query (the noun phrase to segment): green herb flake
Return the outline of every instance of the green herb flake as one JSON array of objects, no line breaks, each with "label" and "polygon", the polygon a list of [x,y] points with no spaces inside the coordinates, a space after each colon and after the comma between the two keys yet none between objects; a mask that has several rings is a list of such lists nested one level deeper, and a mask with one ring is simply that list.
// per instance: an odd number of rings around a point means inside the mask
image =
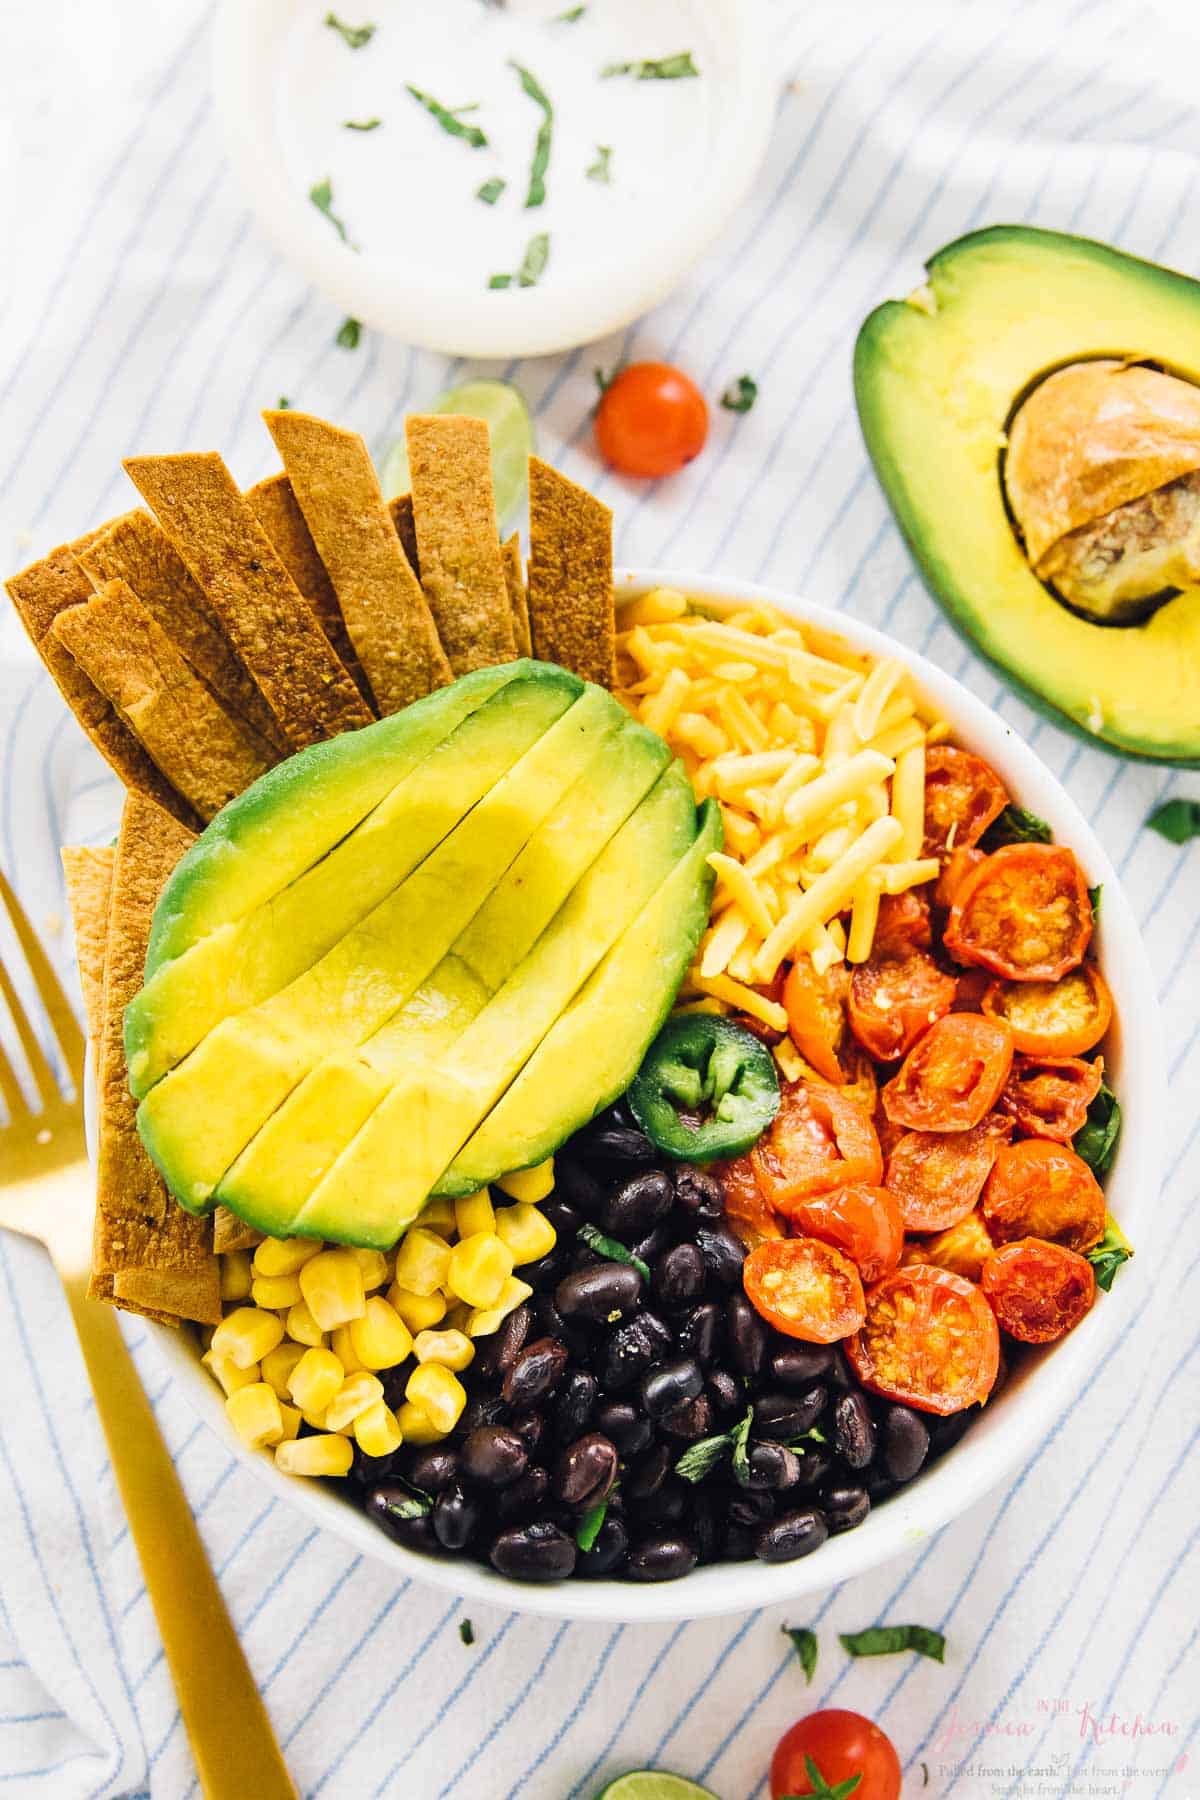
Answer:
[{"label": "green herb flake", "polygon": [[540,233],[531,238],[521,265],[517,272],[517,281],[519,286],[528,287],[536,285],[548,264],[550,240],[548,233]]},{"label": "green herb flake", "polygon": [[446,133],[464,141],[474,148],[486,147],[489,141],[484,132],[474,124],[464,123],[460,115],[477,109],[478,102],[454,108],[448,108],[427,93],[410,84],[406,84],[407,91],[436,121]]},{"label": "green herb flake", "polygon": [[459,1633],[460,1639],[464,1646],[472,1646],[475,1642],[475,1635],[472,1621],[468,1618],[463,1618],[459,1624]]},{"label": "green herb flake", "polygon": [[1054,837],[1048,823],[1035,814],[1023,808],[1008,805],[999,815],[987,830],[983,842],[983,848],[992,849],[1016,842],[1033,842],[1050,843]]},{"label": "green herb flake", "polygon": [[578,1549],[585,1553],[592,1549],[598,1536],[608,1510],[607,1498],[586,1510],[581,1519],[575,1534],[575,1539]]},{"label": "green herb flake", "polygon": [[586,5],[580,4],[569,8],[554,17],[550,22],[554,23],[574,23],[584,16],[587,10]]},{"label": "green herb flake", "polygon": [[604,184],[611,184],[612,178],[611,171],[612,145],[596,145],[596,158],[586,171],[586,178]]},{"label": "green herb flake", "polygon": [[340,21],[331,10],[326,15],[324,21],[325,26],[336,31],[350,49],[355,50],[363,47],[371,40],[377,28],[373,23],[357,26],[350,26]]},{"label": "green herb flake", "polygon": [[350,240],[344,223],[332,210],[333,195],[331,181],[326,178],[310,188],[308,197],[310,201],[329,221],[334,228],[342,242],[352,249],[357,248]]},{"label": "green herb flake", "polygon": [[781,1626],[781,1630],[790,1639],[795,1650],[808,1684],[811,1684],[816,1669],[818,1657],[818,1640],[815,1632],[809,1628]]},{"label": "green herb flake", "polygon": [[615,380],[619,371],[616,366],[611,372],[606,372],[602,367],[596,366],[593,371],[595,382],[601,396],[605,393]]},{"label": "green herb flake", "polygon": [[432,1502],[429,1496],[415,1489],[409,1493],[392,1495],[387,1501],[384,1510],[394,1518],[407,1521],[422,1517],[432,1512]]},{"label": "green herb flake", "polygon": [[1200,835],[1200,800],[1177,797],[1162,803],[1146,820],[1147,826],[1172,843],[1181,845]]},{"label": "green herb flake", "polygon": [[758,384],[749,374],[743,374],[722,393],[720,404],[722,408],[738,414],[748,413],[753,407],[758,396]]},{"label": "green herb flake", "polygon": [[1088,1108],[1087,1120],[1072,1140],[1075,1151],[1097,1176],[1104,1175],[1111,1167],[1121,1129],[1121,1109],[1116,1095],[1103,1083]]},{"label": "green herb flake", "polygon": [[350,350],[357,349],[360,341],[362,328],[361,322],[352,317],[347,317],[343,322],[336,335],[335,341],[338,347]]},{"label": "green herb flake", "polygon": [[940,1663],[944,1662],[945,1638],[939,1631],[918,1625],[873,1626],[855,1633],[839,1634],[840,1641],[847,1654],[854,1658],[893,1654],[912,1651]]},{"label": "green herb flake", "polygon": [[554,113],[552,104],[535,76],[525,66],[510,60],[510,65],[517,74],[524,92],[542,111],[543,116],[536,136],[527,194],[524,204],[527,210],[543,204],[546,196],[545,179],[550,159]]},{"label": "green herb flake", "polygon": [[849,1800],[860,1786],[864,1776],[860,1771],[831,1786],[812,1757],[806,1754],[804,1760],[809,1786],[805,1796],[783,1795],[781,1800]]},{"label": "green herb flake", "polygon": [[507,184],[504,178],[496,176],[488,179],[476,190],[476,198],[485,204],[490,206],[495,204],[505,190]]},{"label": "green herb flake", "polygon": [[504,273],[500,274],[493,274],[489,279],[487,285],[490,290],[500,290],[507,289],[512,286],[514,277],[510,274]]},{"label": "green herb flake", "polygon": [[733,1448],[733,1438],[731,1433],[722,1433],[695,1441],[684,1450],[675,1466],[675,1473],[693,1485],[703,1481]]},{"label": "green herb flake", "polygon": [[813,1427],[802,1435],[787,1442],[786,1447],[794,1451],[803,1451],[811,1444],[824,1445],[828,1441],[826,1435],[817,1427]]},{"label": "green herb flake", "polygon": [[754,1416],[753,1406],[749,1406],[743,1417],[731,1432],[732,1454],[732,1471],[735,1479],[742,1487],[749,1485],[748,1439]]},{"label": "green herb flake", "polygon": [[1097,1286],[1107,1293],[1110,1289],[1118,1269],[1134,1255],[1133,1249],[1112,1216],[1108,1214],[1106,1218],[1106,1227],[1103,1239],[1087,1253],[1087,1259],[1092,1265]]},{"label": "green herb flake", "polygon": [[287,410],[291,409],[291,402],[289,397],[285,395],[279,395],[276,405],[276,410]]},{"label": "green herb flake", "polygon": [[382,125],[382,121],[378,116],[365,120],[360,121],[354,120],[343,120],[343,128],[357,132],[364,133],[374,131]]},{"label": "green herb flake", "polygon": [[700,73],[694,62],[690,50],[663,58],[638,60],[606,65],[601,71],[601,78],[628,75],[637,80],[668,80],[699,77]]},{"label": "green herb flake", "polygon": [[1099,918],[1100,914],[1103,884],[1099,884],[1088,889],[1089,899],[1091,907],[1091,915],[1094,923]]},{"label": "green herb flake", "polygon": [[635,1267],[646,1282],[650,1281],[650,1270],[646,1263],[632,1254],[624,1244],[600,1232],[598,1228],[587,1222],[578,1228],[577,1237],[599,1255],[607,1259]]}]

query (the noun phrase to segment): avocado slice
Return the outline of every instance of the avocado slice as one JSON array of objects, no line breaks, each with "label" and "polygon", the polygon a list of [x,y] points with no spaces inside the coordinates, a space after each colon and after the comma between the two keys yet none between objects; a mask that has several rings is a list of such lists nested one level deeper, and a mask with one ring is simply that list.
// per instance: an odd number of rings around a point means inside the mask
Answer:
[{"label": "avocado slice", "polygon": [[[365,1246],[391,1246],[416,1216],[442,1171],[517,1075],[609,948],[642,910],[696,837],[696,811],[690,784],[681,764],[672,763],[633,815],[607,845],[523,962],[446,1053],[396,1082],[295,1218],[294,1230],[304,1235],[327,1235]],[[664,989],[670,985],[656,973],[654,979]]]},{"label": "avocado slice", "polygon": [[568,1137],[627,1089],[670,1009],[707,924],[714,877],[706,859],[723,844],[720,807],[712,800],[704,802],[697,838],[646,907],[623,934],[435,1186],[436,1194],[469,1194],[499,1176],[543,1161]]},{"label": "avocado slice", "polygon": [[854,381],[860,421],[876,472],[929,590],[958,627],[1034,706],[1092,739],[1136,757],[1192,763],[1200,761],[1200,589],[1187,587],[1137,624],[1102,624],[1072,613],[1033,573],[1006,509],[1000,462],[1005,433],[1018,404],[1041,378],[1071,363],[1103,357],[1147,360],[1200,384],[1200,282],[1093,241],[1025,226],[999,226],[968,235],[939,250],[929,263],[927,284],[905,302],[885,302],[866,319],[855,346]]},{"label": "avocado slice", "polygon": [[[345,839],[290,884],[247,915],[221,925],[155,971],[126,1010],[124,1039],[131,1089],[139,1099],[225,1018],[264,1001],[299,976],[380,903],[580,694],[583,683],[545,665],[526,664],[526,675],[503,685],[437,741]],[[280,837],[296,839],[296,821],[307,816],[304,790],[287,789],[278,797]],[[231,866],[236,884],[245,860],[273,862],[274,854],[239,835]],[[334,742],[357,746],[374,727]]]}]

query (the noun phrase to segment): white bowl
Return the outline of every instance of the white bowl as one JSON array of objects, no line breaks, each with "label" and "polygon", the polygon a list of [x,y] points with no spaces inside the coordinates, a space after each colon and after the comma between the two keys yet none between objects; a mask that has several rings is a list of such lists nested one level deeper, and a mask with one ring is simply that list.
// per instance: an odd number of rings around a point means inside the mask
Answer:
[{"label": "white bowl", "polygon": [[1115,1001],[1115,1022],[1105,1045],[1106,1066],[1122,1102],[1124,1128],[1114,1168],[1107,1179],[1108,1204],[1139,1251],[1077,1329],[1059,1344],[1029,1355],[963,1439],[927,1472],[875,1509],[858,1529],[832,1538],[808,1558],[780,1565],[737,1563],[702,1566],[677,1582],[645,1586],[623,1581],[573,1581],[542,1588],[514,1582],[466,1559],[440,1560],[400,1547],[339,1494],[337,1485],[281,1475],[264,1455],[246,1449],[226,1420],[222,1393],[200,1364],[198,1346],[190,1334],[150,1326],[161,1354],[191,1403],[232,1452],[282,1499],[359,1551],[408,1576],[469,1598],[560,1618],[643,1622],[739,1612],[825,1590],[919,1544],[1005,1478],[1027,1456],[1081,1392],[1109,1337],[1130,1315],[1151,1280],[1151,1225],[1160,1186],[1165,1076],[1153,978],[1141,938],[1113,867],[1071,798],[1011,727],[952,678],[896,642],[842,614],[758,585],[675,571],[630,570],[617,574],[619,598],[665,584],[695,595],[766,601],[799,619],[838,633],[856,650],[902,657],[961,743],[993,763],[1017,801],[1047,819],[1057,839],[1075,849],[1090,884],[1104,884],[1098,939],[1101,962]]}]

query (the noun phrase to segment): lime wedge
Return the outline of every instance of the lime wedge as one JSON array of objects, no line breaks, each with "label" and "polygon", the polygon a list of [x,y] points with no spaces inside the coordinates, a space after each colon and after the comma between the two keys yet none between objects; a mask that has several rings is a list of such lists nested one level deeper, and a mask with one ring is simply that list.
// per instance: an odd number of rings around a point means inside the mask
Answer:
[{"label": "lime wedge", "polygon": [[[485,420],[489,424],[494,488],[498,525],[501,531],[523,504],[527,486],[527,458],[535,447],[533,425],[523,396],[512,384],[492,379],[479,379],[446,390],[425,410],[440,414],[460,414]],[[390,499],[410,490],[410,477],[405,439],[401,437],[393,444],[382,461],[380,477],[385,497]]]},{"label": "lime wedge", "polygon": [[624,1774],[603,1788],[595,1800],[718,1800],[710,1791],[689,1780],[663,1771],[653,1770],[640,1770]]}]

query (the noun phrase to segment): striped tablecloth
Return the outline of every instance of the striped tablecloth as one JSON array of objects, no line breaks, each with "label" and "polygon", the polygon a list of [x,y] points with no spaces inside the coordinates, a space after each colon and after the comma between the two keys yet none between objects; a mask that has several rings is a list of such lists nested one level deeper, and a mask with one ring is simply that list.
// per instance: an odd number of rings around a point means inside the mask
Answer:
[{"label": "striped tablecloth", "polygon": [[[1200,273],[1196,9],[1115,0],[776,2],[788,87],[768,165],[725,239],[666,304],[620,338],[575,354],[500,368],[528,394],[544,452],[615,505],[620,561],[682,564],[780,583],[887,628],[959,675],[1028,736],[1093,818],[1141,917],[1159,986],[1174,1093],[1158,1267],[1141,1309],[1073,1409],[1009,1484],[908,1557],[803,1606],[669,1628],[564,1625],[473,1606],[474,1647],[460,1642],[461,1605],[347,1553],[270,1498],[191,1415],[135,1326],[129,1334],[285,1749],[305,1796],[585,1797],[620,1768],[661,1762],[736,1800],[760,1796],[772,1743],[797,1713],[831,1702],[880,1718],[908,1763],[907,1794],[1198,1796],[1195,1447],[1200,955],[1200,847],[1176,850],[1141,825],[1163,795],[1200,791],[1200,778],[1109,759],[1027,712],[949,629],[917,581],[866,462],[851,402],[848,354],[867,307],[917,283],[922,254],[975,225],[1017,219],[1086,232]],[[251,221],[224,162],[208,86],[206,5],[122,0],[86,7],[47,0],[0,9],[5,290],[0,298],[0,561],[6,571],[132,502],[118,462],[129,451],[219,446],[246,483],[272,464],[258,409],[283,393],[382,442],[464,368],[367,333],[355,353],[336,347],[337,312],[276,259]],[[184,1735],[55,1284],[39,1251],[9,1239],[0,1250],[0,1782],[13,1795],[187,1795],[195,1791]],[[0,859],[69,963],[56,847],[111,836],[119,795],[7,617],[0,624]],[[589,446],[594,366],[649,354],[680,361],[713,397],[744,370],[758,378],[760,399],[744,419],[716,410],[707,452],[674,481],[639,489],[598,469]],[[849,1665],[834,1633],[879,1620],[918,1620],[948,1634],[947,1666],[910,1659]],[[778,1627],[815,1625],[823,1656],[808,1689]]]}]

